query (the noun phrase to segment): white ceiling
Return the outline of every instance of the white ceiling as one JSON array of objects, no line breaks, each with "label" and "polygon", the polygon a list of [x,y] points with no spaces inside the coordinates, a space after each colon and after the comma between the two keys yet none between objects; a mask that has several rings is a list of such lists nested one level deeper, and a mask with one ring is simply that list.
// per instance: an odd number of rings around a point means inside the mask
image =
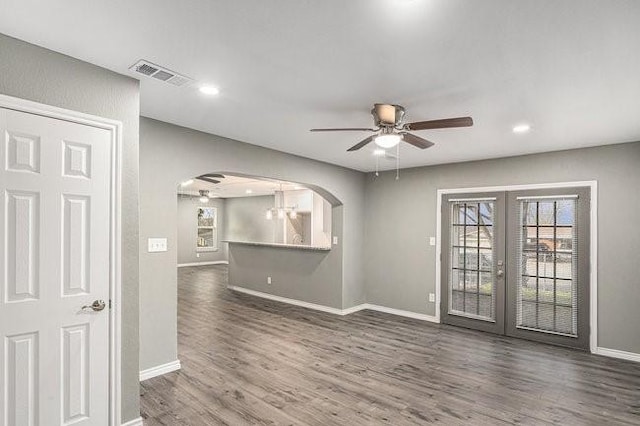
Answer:
[{"label": "white ceiling", "polygon": [[178,189],[178,194],[198,196],[200,190],[209,191],[211,196],[222,198],[231,198],[256,196],[273,195],[276,190],[292,191],[306,189],[298,184],[290,182],[274,180],[249,178],[230,175],[225,175],[225,178],[216,179],[221,182],[217,184],[210,183],[193,178],[191,183],[184,182]]},{"label": "white ceiling", "polygon": [[[196,87],[179,88],[147,78],[141,81],[141,112],[145,116],[360,170],[372,170],[376,164],[369,149],[347,154],[346,149],[368,134],[310,134],[311,127],[371,126],[369,111],[374,102],[399,103],[407,108],[410,121],[472,115],[476,124],[470,128],[418,132],[438,145],[423,152],[407,145],[401,148],[402,167],[487,158],[640,140],[640,0],[317,0],[193,0],[186,2],[158,0],[65,0],[0,0],[0,32],[130,75],[129,66],[143,58],[221,89],[221,95],[211,99],[197,92]],[[532,132],[515,136],[510,128],[520,122],[531,123]],[[394,162],[382,162],[382,168],[393,168]]]}]

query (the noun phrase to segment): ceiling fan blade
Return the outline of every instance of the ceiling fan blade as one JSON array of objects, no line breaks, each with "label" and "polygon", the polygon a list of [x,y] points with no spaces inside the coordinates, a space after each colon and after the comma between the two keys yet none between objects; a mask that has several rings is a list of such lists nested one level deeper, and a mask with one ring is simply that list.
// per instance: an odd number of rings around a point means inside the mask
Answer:
[{"label": "ceiling fan blade", "polygon": [[215,173],[206,173],[208,174],[201,175],[201,177],[216,178],[225,178],[225,176],[221,174]]},{"label": "ceiling fan blade", "polygon": [[322,132],[341,131],[368,131],[375,132],[379,129],[363,128],[317,128],[315,129],[310,129],[311,132]]},{"label": "ceiling fan blade", "polygon": [[357,144],[353,146],[347,150],[348,152],[353,151],[359,150],[360,149],[368,144],[374,140],[375,135],[372,135],[363,140]]},{"label": "ceiling fan blade", "polygon": [[459,118],[454,118],[434,120],[425,121],[409,123],[405,124],[404,129],[416,131],[417,130],[438,129],[445,128],[464,127],[468,127],[473,125],[473,119],[470,117],[457,117]]},{"label": "ceiling fan blade", "polygon": [[219,183],[220,183],[220,181],[204,176],[200,176],[196,178],[196,179],[207,182],[216,184]]},{"label": "ceiling fan blade", "polygon": [[408,133],[402,133],[403,138],[403,142],[404,141],[412,145],[421,149],[425,149],[435,145],[433,142],[427,140],[412,134]]}]

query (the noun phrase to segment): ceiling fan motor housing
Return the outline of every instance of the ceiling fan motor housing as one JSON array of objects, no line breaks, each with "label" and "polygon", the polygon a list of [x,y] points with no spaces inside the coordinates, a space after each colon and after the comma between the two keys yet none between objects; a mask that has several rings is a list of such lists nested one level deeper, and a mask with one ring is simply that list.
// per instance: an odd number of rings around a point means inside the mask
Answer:
[{"label": "ceiling fan motor housing", "polygon": [[374,107],[371,112],[374,118],[375,125],[378,127],[397,127],[402,123],[405,114],[405,110],[403,106],[392,104],[374,104]]}]

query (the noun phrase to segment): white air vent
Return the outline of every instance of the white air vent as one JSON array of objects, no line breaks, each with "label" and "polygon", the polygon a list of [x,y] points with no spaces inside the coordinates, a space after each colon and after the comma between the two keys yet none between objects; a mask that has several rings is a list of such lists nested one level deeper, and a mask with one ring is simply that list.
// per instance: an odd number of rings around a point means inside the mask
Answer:
[{"label": "white air vent", "polygon": [[141,60],[129,68],[131,71],[169,83],[176,86],[185,86],[193,82],[193,79],[179,74],[145,60]]}]

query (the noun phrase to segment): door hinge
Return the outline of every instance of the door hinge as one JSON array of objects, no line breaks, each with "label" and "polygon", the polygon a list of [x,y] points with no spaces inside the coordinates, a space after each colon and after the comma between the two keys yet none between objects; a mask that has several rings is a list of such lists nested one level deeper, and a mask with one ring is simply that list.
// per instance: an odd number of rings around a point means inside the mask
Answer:
[{"label": "door hinge", "polygon": [[110,298],[109,300],[109,309],[113,308],[112,307],[112,302]]}]

